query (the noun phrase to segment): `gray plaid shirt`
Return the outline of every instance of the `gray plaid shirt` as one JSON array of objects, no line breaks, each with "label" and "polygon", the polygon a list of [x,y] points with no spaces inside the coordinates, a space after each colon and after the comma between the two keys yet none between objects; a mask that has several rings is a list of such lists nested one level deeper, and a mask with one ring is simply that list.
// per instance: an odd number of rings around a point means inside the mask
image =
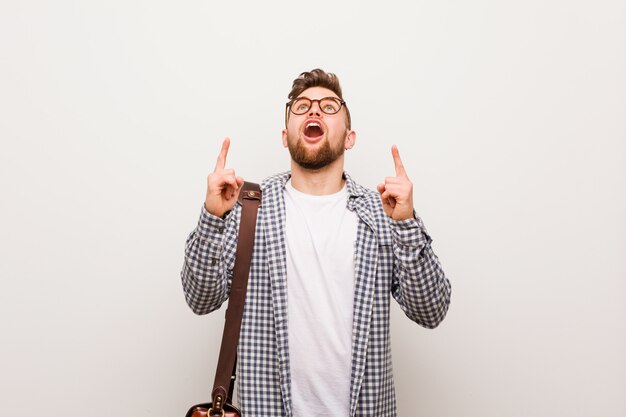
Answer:
[{"label": "gray plaid shirt", "polygon": [[[420,218],[395,221],[385,215],[378,194],[355,183],[348,175],[344,173],[348,195],[348,208],[357,213],[359,220],[354,258],[355,276],[354,312],[352,338],[352,373],[350,410],[351,416],[396,417],[396,408],[389,335],[389,303],[391,294],[410,319],[427,328],[435,328],[445,317],[450,299],[451,287],[431,246],[431,240]],[[285,208],[283,192],[290,173],[283,173],[268,178],[261,184],[263,199],[258,215],[252,261],[238,350],[237,381],[242,412],[245,417],[270,416],[292,417],[290,389],[287,306],[286,253],[284,230]],[[196,314],[206,314],[220,307],[228,297],[235,257],[241,207],[238,203],[224,219],[213,216],[203,209],[197,226],[186,241],[185,260],[181,274],[186,301]]]}]

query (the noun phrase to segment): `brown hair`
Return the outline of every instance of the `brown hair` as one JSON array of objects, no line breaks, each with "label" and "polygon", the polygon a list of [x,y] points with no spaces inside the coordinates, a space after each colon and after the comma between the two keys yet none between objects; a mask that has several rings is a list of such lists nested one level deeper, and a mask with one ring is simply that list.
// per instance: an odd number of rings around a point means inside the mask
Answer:
[{"label": "brown hair", "polygon": [[[293,82],[292,88],[288,96],[290,102],[301,94],[305,90],[312,87],[321,87],[326,88],[332,91],[342,100],[343,100],[342,92],[338,77],[332,73],[328,73],[321,69],[317,68],[310,71],[301,73]],[[349,110],[346,104],[344,105],[347,117],[347,126],[349,130],[351,126],[351,119]],[[285,120],[287,121],[289,114],[288,108]]]}]

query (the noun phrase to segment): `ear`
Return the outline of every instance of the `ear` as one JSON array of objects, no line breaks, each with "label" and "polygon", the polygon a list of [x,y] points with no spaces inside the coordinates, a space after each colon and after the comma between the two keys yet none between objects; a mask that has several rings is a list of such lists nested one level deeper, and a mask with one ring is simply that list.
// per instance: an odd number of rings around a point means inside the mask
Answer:
[{"label": "ear", "polygon": [[282,143],[285,148],[289,147],[288,146],[287,135],[287,133],[286,129],[283,129],[282,132]]},{"label": "ear", "polygon": [[346,150],[351,149],[354,145],[356,140],[356,136],[357,136],[356,132],[352,130],[348,130],[347,132],[348,132],[345,139],[344,146]]}]

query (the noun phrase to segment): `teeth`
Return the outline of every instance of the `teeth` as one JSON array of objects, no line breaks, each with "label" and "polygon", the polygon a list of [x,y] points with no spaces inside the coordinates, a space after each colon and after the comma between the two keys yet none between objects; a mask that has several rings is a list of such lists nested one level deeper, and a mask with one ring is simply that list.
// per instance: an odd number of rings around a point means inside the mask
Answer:
[{"label": "teeth", "polygon": [[310,122],[312,123],[308,123],[306,127],[317,126],[317,127],[321,126],[319,124],[315,122]]}]

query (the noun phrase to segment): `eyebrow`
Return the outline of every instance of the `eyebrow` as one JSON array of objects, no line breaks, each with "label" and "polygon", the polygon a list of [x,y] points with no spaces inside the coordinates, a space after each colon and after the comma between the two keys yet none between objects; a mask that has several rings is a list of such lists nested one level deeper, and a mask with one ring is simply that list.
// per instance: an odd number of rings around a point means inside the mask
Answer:
[{"label": "eyebrow", "polygon": [[316,99],[310,98],[306,96],[299,96],[295,98],[291,101],[294,101],[298,99],[305,98],[309,100],[320,100],[328,98],[337,99],[341,101],[343,100],[339,97],[335,96],[327,96]]}]

